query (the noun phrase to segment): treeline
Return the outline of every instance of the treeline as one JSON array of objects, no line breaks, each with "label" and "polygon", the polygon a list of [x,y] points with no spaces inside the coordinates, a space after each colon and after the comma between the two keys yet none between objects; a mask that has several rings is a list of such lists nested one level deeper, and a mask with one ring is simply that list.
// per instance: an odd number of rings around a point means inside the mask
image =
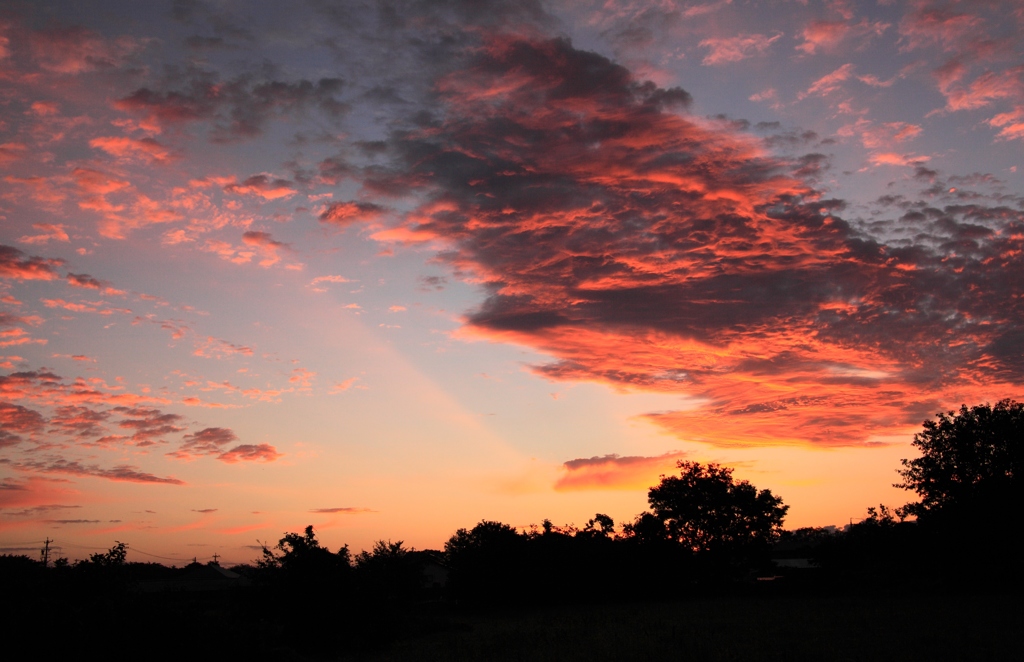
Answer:
[{"label": "treeline", "polygon": [[679,461],[678,475],[666,476],[648,492],[650,509],[621,526],[600,512],[582,526],[556,526],[547,520],[524,531],[487,519],[453,534],[439,551],[411,551],[401,542],[379,541],[370,549],[353,555],[346,545],[334,552],[320,544],[312,527],[285,535],[252,563],[227,569],[195,563],[178,570],[151,563],[129,563],[124,543],[73,564],[63,560],[46,564],[24,556],[0,556],[0,590],[5,597],[3,621],[17,631],[58,624],[63,637],[50,645],[101,646],[114,627],[123,641],[145,645],[155,624],[188,630],[188,637],[168,639],[162,651],[183,653],[195,643],[236,656],[286,645],[322,658],[369,650],[399,639],[452,626],[442,615],[452,609],[505,609],[560,604],[671,600],[727,595],[979,592],[1019,593],[1023,576],[1017,534],[1022,516],[1019,478],[1024,444],[1024,406],[1011,400],[938,415],[913,440],[922,457],[903,461],[901,486],[916,493],[920,500],[897,509],[869,508],[866,519],[843,528],[783,530],[787,506],[773,493],[733,479],[731,468]]}]

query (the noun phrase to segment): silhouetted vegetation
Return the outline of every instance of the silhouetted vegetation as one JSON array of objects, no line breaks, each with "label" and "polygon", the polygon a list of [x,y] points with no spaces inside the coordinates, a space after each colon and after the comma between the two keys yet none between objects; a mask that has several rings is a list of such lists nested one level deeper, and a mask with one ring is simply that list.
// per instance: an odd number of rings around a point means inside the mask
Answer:
[{"label": "silhouetted vegetation", "polygon": [[[61,631],[60,639],[43,638],[53,655],[122,646],[140,648],[148,658],[191,656],[200,658],[262,654],[330,659],[373,656],[393,645],[403,659],[517,659],[537,656],[502,646],[501,623],[516,623],[533,633],[533,646],[549,646],[554,659],[574,659],[562,643],[552,643],[530,613],[556,613],[565,638],[586,640],[585,628],[569,614],[593,613],[603,623],[625,603],[659,623],[660,614],[679,612],[696,619],[707,608],[764,620],[765,614],[788,613],[815,623],[866,599],[905,600],[885,613],[901,618],[914,609],[913,596],[949,596],[970,593],[985,595],[1019,615],[1020,563],[1014,536],[1021,517],[1018,479],[1024,420],[1020,403],[1005,401],[938,415],[913,440],[922,457],[903,461],[901,486],[918,494],[920,501],[899,508],[871,507],[863,520],[844,527],[781,529],[788,506],[770,492],[733,479],[731,468],[680,461],[678,475],[666,476],[648,492],[650,509],[618,529],[610,516],[598,512],[582,528],[545,521],[524,530],[489,519],[455,532],[440,550],[412,551],[401,541],[381,541],[353,556],[346,545],[333,552],[319,543],[313,526],[285,534],[250,564],[227,569],[213,563],[170,568],[158,564],[128,562],[129,546],[122,542],[73,564],[62,558],[44,564],[25,556],[0,556],[0,589],[5,597],[4,622],[15,632]],[[770,636],[751,624],[714,625],[734,642],[726,649],[685,636],[704,659],[788,657],[765,654]],[[594,644],[577,643],[575,660],[625,658],[627,635],[590,632]],[[663,655],[680,636],[669,633],[647,633],[630,655]],[[789,657],[831,657],[828,646],[807,643],[806,634],[791,633],[802,642]],[[1022,644],[997,639],[985,651],[1012,657]],[[173,631],[154,649],[153,628]],[[750,627],[750,642],[735,634],[737,628]],[[683,599],[705,607],[669,605]]]}]

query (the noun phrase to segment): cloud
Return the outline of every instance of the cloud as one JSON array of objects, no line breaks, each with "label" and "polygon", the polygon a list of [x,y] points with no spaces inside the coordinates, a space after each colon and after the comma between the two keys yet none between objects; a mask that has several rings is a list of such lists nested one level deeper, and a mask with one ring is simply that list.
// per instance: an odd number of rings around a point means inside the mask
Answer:
[{"label": "cloud", "polygon": [[304,368],[295,368],[287,381],[297,385],[300,391],[309,391],[315,378],[317,373]]},{"label": "cloud", "polygon": [[563,473],[554,484],[555,491],[568,491],[602,489],[635,489],[652,485],[665,470],[674,467],[677,461],[688,454],[678,451],[674,451],[658,456],[649,457],[641,456],[629,456],[623,457],[615,454],[570,460],[562,464]]},{"label": "cloud", "polygon": [[129,482],[151,484],[185,485],[184,481],[171,477],[161,477],[141,471],[136,467],[129,465],[119,465],[109,469],[104,469],[96,465],[84,465],[77,461],[70,461],[63,459],[55,459],[48,461],[36,461],[14,462],[7,460],[3,462],[18,470],[50,474],[62,474],[87,477],[95,477],[102,478],[117,482]]},{"label": "cloud", "polygon": [[166,413],[158,409],[149,407],[115,407],[112,411],[126,417],[116,424],[123,429],[132,431],[131,444],[142,447],[153,445],[162,442],[162,437],[184,431],[185,427],[178,424],[183,420],[182,416],[171,413]]},{"label": "cloud", "polygon": [[329,391],[329,394],[337,394],[349,390],[360,379],[357,377],[353,377],[333,385]]},{"label": "cloud", "polygon": [[28,146],[22,143],[7,142],[0,144],[0,166],[4,166],[19,161],[29,153]]},{"label": "cloud", "polygon": [[1014,140],[1012,139],[1024,140],[1024,106],[1018,106],[1012,111],[998,114],[986,122],[995,127],[1000,127],[999,138],[1005,140]]},{"label": "cloud", "polygon": [[43,258],[36,256],[26,256],[21,250],[5,245],[0,245],[0,278],[11,278],[19,280],[53,280],[60,277],[55,269],[64,264],[63,260]]},{"label": "cloud", "polygon": [[266,174],[252,175],[240,183],[232,183],[224,185],[224,191],[239,195],[252,195],[260,197],[266,200],[273,200],[290,197],[296,193],[293,182]]},{"label": "cloud", "polygon": [[917,2],[912,10],[907,13],[900,22],[899,29],[904,50],[910,51],[929,45],[936,44],[947,50],[953,49],[975,37],[983,19],[974,15],[952,11],[950,7],[930,2]]},{"label": "cloud", "polygon": [[143,86],[115,103],[115,108],[141,114],[147,124],[157,127],[208,120],[212,125],[211,137],[216,142],[230,142],[262,135],[268,121],[277,117],[296,117],[311,109],[316,109],[329,119],[338,119],[348,111],[348,105],[337,98],[345,85],[339,78],[322,78],[317,81],[301,80],[294,82],[259,79],[245,73],[228,81],[221,81],[215,72],[192,67],[176,85],[169,81],[162,90]]},{"label": "cloud", "polygon": [[34,435],[42,431],[46,421],[39,412],[22,406],[6,402],[0,402],[0,448],[14,445],[23,440],[22,435]]},{"label": "cloud", "polygon": [[254,352],[252,348],[247,346],[233,343],[210,336],[209,336],[194,350],[193,355],[208,358],[214,358],[221,359],[233,355],[252,356]]},{"label": "cloud", "polygon": [[911,154],[905,154],[893,152],[879,152],[870,155],[870,160],[873,165],[917,166],[929,160],[928,157]]},{"label": "cloud", "polygon": [[242,239],[244,244],[256,247],[264,257],[258,264],[266,268],[278,263],[281,258],[279,252],[291,250],[290,244],[274,240],[269,233],[257,231],[246,231],[243,235]]},{"label": "cloud", "polygon": [[122,136],[114,136],[112,137],[98,137],[90,140],[89,145],[94,148],[100,149],[113,156],[123,159],[140,159],[153,163],[165,163],[172,159],[170,150],[155,139],[149,137],[138,139]]},{"label": "cloud", "polygon": [[366,508],[350,507],[334,507],[330,508],[320,508],[312,509],[308,512],[316,514],[358,514],[375,513],[376,511]]},{"label": "cloud", "polygon": [[874,23],[864,19],[855,24],[844,20],[826,20],[816,19],[809,22],[802,31],[801,35],[804,40],[795,47],[809,56],[822,51],[832,52],[838,49],[842,42],[849,39],[859,39],[862,45],[872,38],[882,35],[891,25],[880,21]]},{"label": "cloud", "polygon": [[850,79],[853,75],[854,64],[847,63],[830,73],[814,81],[808,89],[804,92],[800,93],[799,98],[803,98],[814,95],[825,96],[841,88],[841,83]]},{"label": "cloud", "polygon": [[107,316],[115,313],[126,314],[133,314],[130,309],[115,307],[105,307],[107,302],[101,301],[88,302],[80,303],[67,301],[63,299],[44,299],[39,300],[48,308],[62,308],[71,312],[86,313],[92,313]]},{"label": "cloud", "polygon": [[66,277],[68,284],[77,287],[92,289],[102,289],[105,285],[98,280],[87,274],[80,274],[68,273]]},{"label": "cloud", "polygon": [[319,287],[320,284],[325,283],[345,283],[352,282],[351,280],[339,275],[328,275],[326,276],[320,276],[313,279],[309,284],[314,292],[324,292],[329,291],[324,287]]},{"label": "cloud", "polygon": [[99,437],[107,431],[104,424],[110,416],[110,412],[96,410],[88,407],[72,405],[56,407],[54,415],[49,419],[49,425],[53,427],[55,432],[82,437]]},{"label": "cloud", "polygon": [[52,241],[70,242],[69,237],[63,225],[59,224],[33,223],[32,227],[41,234],[20,237],[19,242],[27,244],[43,244]]},{"label": "cloud", "polygon": [[[873,436],[918,426],[934,406],[969,390],[975,397],[998,397],[1024,378],[1024,361],[1009,349],[1024,330],[1023,276],[1024,213],[1010,205],[955,204],[931,208],[899,221],[914,242],[891,243],[864,233],[839,216],[847,202],[828,199],[809,182],[821,172],[823,157],[787,159],[773,156],[738,124],[686,115],[686,94],[636,80],[627,69],[567,42],[499,34],[488,36],[463,67],[437,80],[440,111],[428,130],[396,132],[389,138],[387,162],[365,173],[367,188],[415,191],[424,200],[379,240],[439,244],[439,259],[487,292],[482,304],[467,313],[460,336],[526,345],[553,358],[531,369],[550,380],[599,382],[617,389],[685,394],[695,398],[693,409],[650,413],[646,419],[685,440],[727,446],[774,444],[851,446],[874,443]],[[815,84],[818,93],[855,75],[850,64]],[[874,156],[878,163],[920,164],[926,157],[887,153]],[[911,139],[914,127],[884,127],[892,138]]]},{"label": "cloud", "polygon": [[987,71],[976,78],[967,85],[955,85],[952,81],[939,87],[947,99],[947,108],[952,111],[969,110],[985,107],[995,100],[1004,99],[1024,99],[1024,65],[1000,72]]},{"label": "cloud", "polygon": [[234,463],[242,461],[272,462],[283,456],[278,452],[273,445],[265,444],[252,445],[248,444],[237,446],[216,456],[218,460],[228,463]]},{"label": "cloud", "polygon": [[77,378],[69,385],[60,377],[48,371],[30,371],[14,373],[5,377],[0,377],[0,393],[9,387],[12,392],[24,396],[43,399],[55,403],[89,403],[130,407],[146,404],[168,404],[169,400],[159,396],[120,392],[124,388],[120,386],[111,387],[99,378]]},{"label": "cloud", "polygon": [[713,65],[740,61],[752,57],[762,56],[773,43],[782,37],[781,32],[771,37],[760,34],[743,34],[729,38],[713,38],[702,40],[699,45],[710,50],[701,63],[705,65]]},{"label": "cloud", "polygon": [[82,508],[78,505],[44,504],[26,508],[16,511],[9,511],[4,513],[5,516],[12,517],[31,517],[46,513],[63,510]]},{"label": "cloud", "polygon": [[227,428],[211,427],[185,436],[179,449],[167,455],[180,459],[190,460],[207,455],[220,455],[223,451],[223,446],[236,442],[238,438],[232,430]]},{"label": "cloud", "polygon": [[385,208],[377,204],[366,202],[346,201],[332,203],[319,216],[320,221],[340,226],[346,226],[358,222],[376,220],[385,212]]},{"label": "cloud", "polygon": [[76,27],[63,27],[31,32],[29,36],[33,58],[42,68],[60,74],[73,75],[93,71],[113,69],[123,65],[127,57],[139,50],[143,44],[129,37],[110,39],[84,28]]}]

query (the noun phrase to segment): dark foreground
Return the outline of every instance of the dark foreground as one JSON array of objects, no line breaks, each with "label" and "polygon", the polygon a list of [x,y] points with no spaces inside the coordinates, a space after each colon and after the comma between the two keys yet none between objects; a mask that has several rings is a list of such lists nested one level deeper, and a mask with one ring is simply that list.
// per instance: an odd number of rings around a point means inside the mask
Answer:
[{"label": "dark foreground", "polygon": [[471,608],[441,603],[369,608],[326,599],[313,609],[261,591],[241,589],[206,593],[171,592],[98,597],[95,601],[79,595],[77,603],[38,595],[18,605],[6,602],[3,623],[8,646],[17,642],[48,659],[96,655],[154,660],[337,660],[357,662],[409,661],[724,660],[1024,660],[1024,606],[1015,595],[903,595],[895,596],[743,595],[724,597],[691,597],[683,600],[497,608]]},{"label": "dark foreground", "polygon": [[451,629],[399,641],[385,651],[356,658],[375,661],[426,660],[450,661],[644,660],[1024,660],[1024,610],[1019,599],[1008,597],[809,597],[795,597],[745,597],[694,599],[682,602],[562,607],[511,613],[470,614],[454,612],[443,619]]}]

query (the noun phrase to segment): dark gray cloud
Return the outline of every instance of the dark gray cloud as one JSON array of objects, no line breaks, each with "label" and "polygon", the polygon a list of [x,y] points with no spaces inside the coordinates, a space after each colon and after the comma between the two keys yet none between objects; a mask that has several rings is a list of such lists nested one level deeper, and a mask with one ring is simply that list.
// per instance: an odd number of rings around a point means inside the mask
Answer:
[{"label": "dark gray cloud", "polygon": [[225,82],[213,71],[191,67],[182,72],[170,72],[162,88],[141,87],[114,104],[120,109],[146,115],[150,120],[169,125],[209,120],[212,127],[210,137],[215,142],[228,142],[260,136],[272,118],[291,117],[316,109],[329,119],[339,119],[350,107],[339,98],[345,83],[339,78],[322,78],[316,81],[300,80],[293,82],[263,79],[251,74],[244,74]]},{"label": "dark gray cloud", "polygon": [[[720,119],[702,120],[686,115],[687,93],[638,81],[627,69],[599,55],[575,49],[569,41],[498,33],[436,82],[438,106],[422,126],[393,132],[380,163],[355,172],[367,189],[390,196],[416,190],[428,198],[392,236],[401,241],[445,240],[450,246],[439,258],[486,284],[488,297],[466,317],[470,329],[485,336],[529,344],[557,357],[536,371],[555,379],[596,379],[624,386],[689,392],[719,404],[707,413],[747,411],[752,421],[770,411],[783,411],[803,421],[784,423],[805,439],[824,444],[859,443],[875,429],[911,423],[970,373],[985,383],[1022,380],[1018,337],[1024,326],[1024,219],[1020,206],[975,199],[968,191],[946,191],[951,203],[939,206],[893,197],[890,203],[905,210],[872,226],[843,219],[847,202],[823,197],[813,186],[830,164],[827,154],[811,153],[793,159],[771,156],[743,126]],[[728,375],[763,376],[780,388],[808,391],[783,402],[769,393],[736,390]],[[781,132],[778,141],[794,148],[818,139],[812,132]],[[711,423],[657,415],[667,425],[709,429]],[[853,403],[874,414],[853,415]],[[752,428],[735,432],[742,438],[756,434]],[[889,239],[897,227],[905,239]]]}]

